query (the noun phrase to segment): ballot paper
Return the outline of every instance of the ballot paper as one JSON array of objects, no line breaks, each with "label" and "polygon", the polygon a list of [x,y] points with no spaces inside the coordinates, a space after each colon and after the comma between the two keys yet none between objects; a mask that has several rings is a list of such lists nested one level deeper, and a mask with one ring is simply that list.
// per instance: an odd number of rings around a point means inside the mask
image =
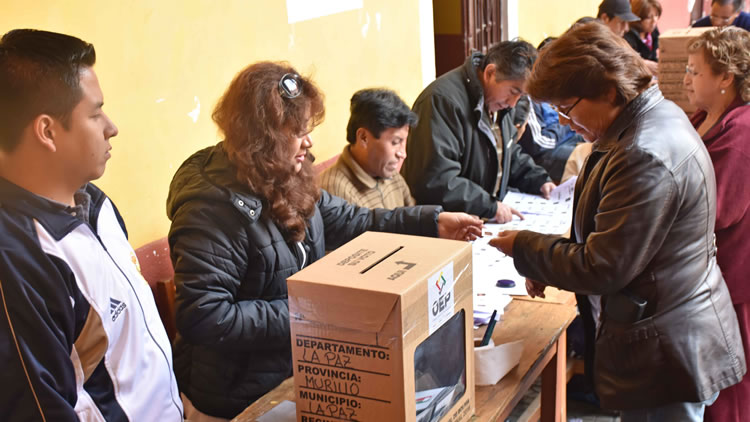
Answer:
[{"label": "ballot paper", "polygon": [[440,420],[450,408],[454,398],[463,394],[464,388],[459,390],[457,385],[447,386],[423,391],[417,391],[415,396],[416,398],[416,422],[431,422]]},{"label": "ballot paper", "polygon": [[[518,273],[511,258],[489,245],[489,241],[503,230],[529,230],[547,234],[564,234],[569,230],[572,218],[572,205],[576,178],[573,177],[553,190],[549,201],[540,196],[511,192],[507,194],[503,202],[520,211],[525,216],[524,220],[515,217],[513,221],[503,224],[485,224],[482,237],[473,241],[473,287],[475,294],[475,325],[489,319],[485,309],[494,306],[500,311],[508,304],[503,304],[505,299],[500,299],[498,293],[506,295],[526,295],[525,278]],[[480,298],[478,294],[484,294],[486,298]],[[484,307],[477,307],[480,302]]]},{"label": "ballot paper", "polygon": [[549,200],[539,196],[510,191],[501,202],[519,211],[524,216],[523,220],[515,216],[511,222],[500,225],[500,230],[529,230],[547,234],[564,234],[570,227],[576,177],[573,177],[554,189],[551,193]]},{"label": "ballot paper", "polygon": [[495,320],[499,321],[505,309],[512,299],[511,295],[503,294],[499,288],[485,292],[477,291],[474,292],[474,310],[473,314],[474,320],[474,325],[481,325],[489,323],[491,316],[494,311],[497,311]]}]

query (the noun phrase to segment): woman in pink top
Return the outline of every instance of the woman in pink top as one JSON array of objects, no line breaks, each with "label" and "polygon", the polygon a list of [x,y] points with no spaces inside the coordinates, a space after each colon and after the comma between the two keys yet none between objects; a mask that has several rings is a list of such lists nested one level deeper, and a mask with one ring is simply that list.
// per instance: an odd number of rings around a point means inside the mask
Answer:
[{"label": "woman in pink top", "polygon": [[[717,206],[715,231],[717,246],[717,259],[730,292],[739,323],[746,355],[750,353],[750,285],[747,278],[750,273],[750,211],[750,32],[734,27],[726,27],[706,32],[689,43],[688,50],[689,56],[684,82],[690,102],[699,110],[692,116],[691,121],[703,140],[714,164],[717,188]],[[707,408],[706,421],[739,421],[750,416],[750,377],[746,375],[742,382],[722,391],[714,404]]]}]

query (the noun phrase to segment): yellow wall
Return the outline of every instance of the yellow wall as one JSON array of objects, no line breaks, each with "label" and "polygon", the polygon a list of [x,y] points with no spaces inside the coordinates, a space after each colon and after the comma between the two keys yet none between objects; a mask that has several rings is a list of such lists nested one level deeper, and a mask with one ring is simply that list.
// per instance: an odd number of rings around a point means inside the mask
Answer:
[{"label": "yellow wall", "polygon": [[[93,43],[98,51],[96,69],[105,97],[105,110],[121,130],[119,136],[113,139],[113,150],[106,174],[98,183],[113,199],[123,214],[129,229],[131,242],[135,247],[167,234],[169,224],[164,211],[169,182],[178,166],[194,151],[218,141],[219,137],[210,116],[212,108],[233,76],[243,67],[257,60],[288,60],[303,74],[311,74],[326,94],[327,118],[323,125],[313,132],[315,155],[321,160],[337,154],[344,145],[349,99],[353,92],[364,87],[387,86],[398,91],[408,104],[412,104],[422,87],[418,2],[395,0],[365,0],[364,8],[292,24],[287,23],[286,2],[279,0],[223,0],[219,1],[137,0],[130,1],[42,0],[27,1],[1,0],[0,33],[14,28],[29,27],[68,33]],[[196,122],[187,114],[201,106]]]},{"label": "yellow wall", "polygon": [[544,39],[549,36],[558,36],[570,27],[573,22],[584,16],[590,16],[595,17],[601,0],[582,0],[570,1],[548,0],[531,1],[525,0],[516,0],[518,4],[518,35],[536,46]]}]

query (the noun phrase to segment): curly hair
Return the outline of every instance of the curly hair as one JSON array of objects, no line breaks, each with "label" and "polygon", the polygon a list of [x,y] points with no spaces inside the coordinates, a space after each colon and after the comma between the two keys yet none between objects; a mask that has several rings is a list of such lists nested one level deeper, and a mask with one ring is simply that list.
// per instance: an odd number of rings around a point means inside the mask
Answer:
[{"label": "curly hair", "polygon": [[[320,190],[314,179],[311,155],[307,156],[299,172],[295,172],[291,158],[296,151],[292,151],[294,137],[308,133],[324,119],[324,95],[309,78],[298,76],[298,72],[286,62],[259,62],[249,66],[237,74],[215,107],[212,117],[224,135],[224,143],[230,162],[237,168],[237,179],[263,200],[269,216],[279,227],[287,240],[300,241],[304,239],[307,222],[314,214],[316,204],[320,196]],[[301,89],[300,95],[293,98],[281,95],[280,82],[285,74],[292,74]]]},{"label": "curly hair", "polygon": [[534,100],[542,102],[553,102],[575,97],[594,99],[602,98],[614,87],[616,94],[615,105],[626,105],[650,85],[652,77],[641,58],[622,38],[617,36],[602,23],[597,21],[573,26],[558,39],[546,46],[540,53],[527,84],[527,90]]},{"label": "curly hair", "polygon": [[750,101],[750,32],[734,26],[727,26],[710,30],[691,40],[688,44],[688,52],[692,54],[702,52],[714,75],[720,75],[726,73],[734,75],[734,85],[737,93],[744,102]]}]

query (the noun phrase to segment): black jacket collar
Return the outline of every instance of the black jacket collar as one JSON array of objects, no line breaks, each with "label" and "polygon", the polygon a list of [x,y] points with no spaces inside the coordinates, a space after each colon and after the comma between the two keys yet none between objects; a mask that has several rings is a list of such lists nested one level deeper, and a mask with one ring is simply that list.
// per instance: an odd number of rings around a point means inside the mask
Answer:
[{"label": "black jacket collar", "polygon": [[[52,235],[55,240],[60,240],[84,222],[69,213],[69,207],[33,193],[1,177],[0,178],[0,207],[9,209],[36,220]],[[91,203],[89,211],[89,220],[91,228],[96,232],[96,224],[101,206],[106,197],[97,187],[90,183],[83,187],[91,197]]]}]

